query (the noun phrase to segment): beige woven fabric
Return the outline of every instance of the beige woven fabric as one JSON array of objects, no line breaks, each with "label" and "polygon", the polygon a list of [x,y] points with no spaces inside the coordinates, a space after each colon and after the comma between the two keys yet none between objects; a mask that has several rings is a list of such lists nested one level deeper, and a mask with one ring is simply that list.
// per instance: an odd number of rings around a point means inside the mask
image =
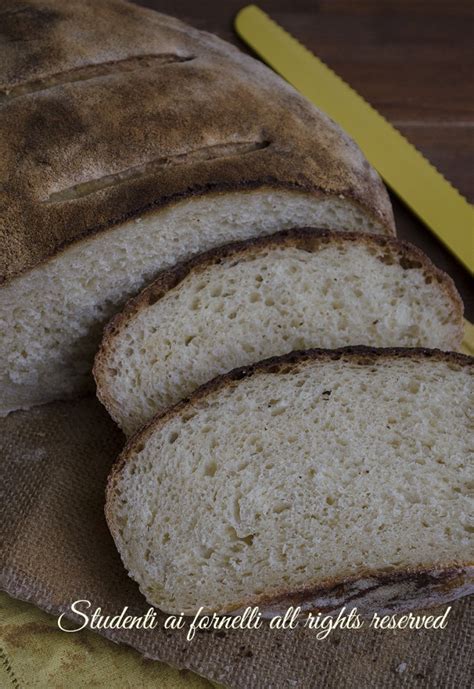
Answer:
[{"label": "beige woven fabric", "polygon": [[[103,514],[104,489],[107,473],[124,440],[104,411],[93,398],[73,402],[56,403],[24,412],[17,412],[0,421],[0,587],[13,596],[29,601],[54,614],[67,610],[74,600],[86,598],[109,614],[115,614],[128,604],[132,614],[143,614],[149,607],[125,572],[106,526]],[[467,598],[454,604],[445,631],[375,631],[364,628],[359,631],[335,631],[324,641],[318,641],[311,630],[276,631],[263,628],[254,632],[247,631],[199,633],[192,642],[186,641],[184,633],[167,631],[160,627],[152,631],[109,630],[104,634],[115,641],[130,645],[148,657],[158,659],[180,668],[187,668],[234,689],[315,689],[321,687],[328,689],[390,689],[411,687],[435,689],[467,689],[472,673],[472,602]]]}]

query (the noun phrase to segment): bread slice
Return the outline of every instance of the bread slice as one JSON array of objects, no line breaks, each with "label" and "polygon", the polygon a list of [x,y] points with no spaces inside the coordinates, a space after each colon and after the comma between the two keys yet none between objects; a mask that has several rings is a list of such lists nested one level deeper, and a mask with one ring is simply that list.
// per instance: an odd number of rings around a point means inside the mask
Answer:
[{"label": "bread slice", "polygon": [[269,237],[233,244],[207,253],[163,273],[119,314],[106,329],[94,368],[98,396],[127,435],[133,433],[156,413],[175,403],[215,376],[240,366],[297,349],[365,344],[375,346],[421,346],[457,349],[462,339],[462,303],[450,278],[436,268],[422,252],[410,245],[396,240],[351,233],[344,234],[307,228],[281,232]]},{"label": "bread slice", "polygon": [[389,199],[380,179],[355,144],[340,128],[268,68],[216,37],[196,30],[177,20],[118,0],[80,1],[22,0],[21,9],[2,11],[2,34],[5,39],[0,58],[0,130],[2,169],[0,191],[0,414],[55,399],[69,397],[92,386],[91,366],[104,323],[161,270],[200,251],[234,240],[261,235],[299,224],[394,234],[394,224]]},{"label": "bread slice", "polygon": [[472,482],[472,456],[469,450],[472,432],[473,359],[463,355],[423,349],[372,349],[362,347],[294,353],[233,371],[200,388],[189,398],[157,417],[130,440],[108,479],[106,518],[126,568],[150,603],[169,613],[230,612],[248,605],[259,605],[271,613],[295,603],[308,610],[330,609],[349,602],[362,610],[398,610],[443,603],[474,590],[472,527],[468,520]]}]

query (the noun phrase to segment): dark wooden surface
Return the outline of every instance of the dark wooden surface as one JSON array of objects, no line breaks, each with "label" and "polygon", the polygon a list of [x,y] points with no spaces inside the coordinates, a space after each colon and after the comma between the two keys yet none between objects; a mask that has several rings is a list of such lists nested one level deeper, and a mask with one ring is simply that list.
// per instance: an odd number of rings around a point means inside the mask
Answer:
[{"label": "dark wooden surface", "polygon": [[[434,165],[473,203],[474,199],[474,5],[471,1],[457,0],[259,0],[257,4],[321,58],[357,90],[429,158]],[[232,24],[236,12],[247,3],[243,0],[140,0],[139,4],[176,16],[200,29],[211,31],[245,49],[233,31]],[[435,262],[452,276],[465,302],[466,316],[474,322],[474,297],[470,275],[395,197],[393,201],[399,236],[419,245]]]}]

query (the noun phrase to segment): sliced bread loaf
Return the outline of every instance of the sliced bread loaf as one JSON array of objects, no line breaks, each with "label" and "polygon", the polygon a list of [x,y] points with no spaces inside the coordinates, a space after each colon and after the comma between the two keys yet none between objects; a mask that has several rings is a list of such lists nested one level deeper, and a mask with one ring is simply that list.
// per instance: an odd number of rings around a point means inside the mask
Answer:
[{"label": "sliced bread loaf", "polygon": [[197,387],[217,375],[264,358],[298,349],[364,344],[375,346],[421,346],[457,349],[462,337],[462,303],[450,278],[435,268],[426,256],[416,248],[400,241],[373,236],[306,229],[298,229],[255,240],[234,244],[205,254],[163,273],[116,317],[107,328],[94,367],[99,397],[126,434],[134,432],[157,412],[187,396]]},{"label": "sliced bread loaf", "polygon": [[3,42],[0,57],[0,138],[2,145],[0,184],[0,414],[73,394],[92,386],[91,366],[104,323],[161,270],[196,253],[232,240],[266,234],[299,224],[394,234],[394,224],[389,199],[380,179],[355,144],[340,128],[268,68],[216,37],[196,30],[177,20],[118,0],[21,0],[21,11],[1,8]]},{"label": "sliced bread loaf", "polygon": [[166,611],[193,614],[198,610],[228,612],[250,605],[260,605],[270,613],[296,603],[309,610],[331,609],[349,602],[362,610],[400,610],[444,603],[474,590],[472,527],[468,517],[471,505],[468,495],[473,486],[471,445],[472,441],[473,360],[463,355],[429,350],[373,350],[364,347],[294,353],[231,372],[200,388],[188,399],[156,418],[129,442],[108,479],[106,517],[123,562],[149,602]]}]

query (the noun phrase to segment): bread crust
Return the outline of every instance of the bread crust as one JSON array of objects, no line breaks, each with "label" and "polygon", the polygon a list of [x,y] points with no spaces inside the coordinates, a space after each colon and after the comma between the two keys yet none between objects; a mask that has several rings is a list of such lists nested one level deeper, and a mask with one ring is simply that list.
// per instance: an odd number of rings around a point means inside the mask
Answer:
[{"label": "bread crust", "polygon": [[395,234],[393,217],[386,189],[353,141],[341,129],[268,68],[214,36],[196,30],[172,18],[117,0],[85,3],[81,0],[23,0],[20,9],[14,0],[2,0],[2,30],[8,39],[0,57],[0,140],[3,145],[0,202],[0,282],[6,282],[66,249],[72,243],[91,239],[97,234],[190,197],[268,188],[344,197],[386,233]]},{"label": "bread crust", "polygon": [[232,611],[234,615],[247,606],[260,606],[264,618],[283,614],[290,606],[299,607],[305,612],[320,612],[328,614],[334,613],[344,606],[355,607],[362,616],[394,614],[444,605],[461,597],[474,593],[474,563],[453,562],[442,567],[426,565],[391,572],[382,570],[362,572],[357,576],[338,580],[334,578],[292,591],[276,591],[239,604],[239,608]]},{"label": "bread crust", "polygon": [[[474,562],[469,561],[443,563],[427,563],[411,568],[399,568],[362,571],[355,576],[312,581],[301,587],[274,590],[239,602],[231,609],[217,609],[212,611],[234,613],[248,606],[259,606],[265,616],[278,614],[291,605],[300,606],[307,611],[321,611],[330,612],[344,605],[354,604],[362,614],[408,611],[414,609],[434,607],[474,593]],[[474,357],[455,352],[445,352],[435,349],[413,348],[374,348],[362,346],[334,349],[313,349],[295,352],[261,361],[249,366],[238,368],[226,374],[219,376],[197,389],[189,398],[158,414],[139,431],[129,439],[113,466],[107,480],[105,514],[107,523],[114,538],[118,530],[114,517],[113,503],[117,493],[117,483],[124,465],[155,431],[169,419],[182,413],[225,388],[234,387],[243,379],[256,375],[269,373],[284,374],[290,373],[313,361],[347,360],[354,364],[373,365],[384,360],[407,359],[423,362],[428,361],[440,361],[460,367],[469,367],[474,373]],[[190,609],[186,614],[194,614]]]},{"label": "bread crust", "polygon": [[280,231],[271,235],[234,242],[209,250],[160,273],[154,281],[135,297],[128,301],[121,312],[115,315],[105,328],[102,341],[94,362],[93,373],[97,386],[97,396],[113,418],[117,420],[115,404],[107,389],[106,375],[107,361],[115,339],[120,336],[131,321],[151,304],[155,303],[192,273],[198,273],[223,260],[230,259],[240,260],[254,257],[271,249],[293,247],[306,251],[315,252],[328,243],[343,245],[351,243],[373,247],[374,251],[384,251],[379,260],[400,263],[407,268],[418,267],[422,269],[426,277],[438,282],[452,305],[453,322],[457,323],[457,332],[452,344],[453,348],[459,346],[463,335],[463,302],[450,276],[438,269],[420,249],[407,242],[393,238],[353,232],[343,232],[304,227]]}]

